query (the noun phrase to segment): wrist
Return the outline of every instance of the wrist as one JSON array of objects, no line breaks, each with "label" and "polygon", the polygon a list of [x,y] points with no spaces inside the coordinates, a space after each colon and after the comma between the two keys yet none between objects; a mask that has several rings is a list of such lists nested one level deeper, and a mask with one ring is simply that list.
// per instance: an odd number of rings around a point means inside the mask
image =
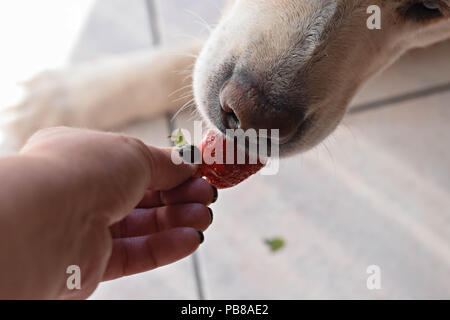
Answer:
[{"label": "wrist", "polygon": [[64,170],[54,161],[47,158],[33,157],[26,154],[0,159],[0,174],[2,181],[0,188],[0,263],[2,270],[0,277],[0,297],[35,298],[53,298],[58,296],[66,280],[66,270],[69,265],[82,262],[74,261],[74,257],[81,257],[83,248],[76,247],[79,239],[90,229],[93,222],[88,219],[87,214],[73,205],[72,198],[63,177]]}]

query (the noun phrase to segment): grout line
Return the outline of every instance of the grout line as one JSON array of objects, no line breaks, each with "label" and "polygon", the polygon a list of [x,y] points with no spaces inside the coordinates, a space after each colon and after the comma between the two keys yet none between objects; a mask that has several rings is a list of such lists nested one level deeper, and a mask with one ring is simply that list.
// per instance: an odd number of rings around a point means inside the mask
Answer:
[{"label": "grout line", "polygon": [[205,296],[202,279],[200,271],[200,265],[198,252],[194,252],[192,255],[193,264],[194,268],[194,273],[197,286],[197,291],[199,300],[205,300]]},{"label": "grout line", "polygon": [[349,111],[346,113],[350,115],[376,109],[387,107],[390,105],[396,104],[409,101],[415,99],[429,96],[445,92],[450,91],[450,83],[445,84],[436,86],[412,92],[401,95],[391,97],[387,98],[377,101],[357,105],[349,110]]},{"label": "grout line", "polygon": [[147,9],[147,13],[149,22],[150,31],[152,39],[152,45],[155,46],[159,46],[161,43],[161,34],[159,24],[158,14],[157,13],[155,0],[144,0]]},{"label": "grout line", "polygon": [[[203,283],[200,270],[200,263],[198,257],[198,252],[194,252],[191,257],[193,264],[194,272],[194,276],[197,289],[198,299],[201,300],[205,300],[205,296]],[[175,129],[173,120],[173,114],[169,112],[169,113],[166,114],[166,119],[169,133],[167,134],[172,134]]]},{"label": "grout line", "polygon": [[172,119],[173,118],[173,114],[171,112],[167,112],[165,117],[166,117],[167,124],[169,132],[169,134],[172,134],[173,132],[176,128],[174,127],[174,123]]},{"label": "grout line", "polygon": [[[152,45],[157,46],[161,44],[161,34],[158,21],[158,16],[156,8],[155,0],[144,0],[146,4],[148,15],[149,22],[150,32],[152,39]],[[200,300],[205,300],[205,296],[203,286],[203,284],[200,271],[200,267],[198,257],[198,253],[194,252],[191,258],[193,262],[195,283],[196,283],[198,298]],[[175,130],[173,120],[172,122],[173,115],[169,111],[166,115],[169,134],[171,134]]]}]

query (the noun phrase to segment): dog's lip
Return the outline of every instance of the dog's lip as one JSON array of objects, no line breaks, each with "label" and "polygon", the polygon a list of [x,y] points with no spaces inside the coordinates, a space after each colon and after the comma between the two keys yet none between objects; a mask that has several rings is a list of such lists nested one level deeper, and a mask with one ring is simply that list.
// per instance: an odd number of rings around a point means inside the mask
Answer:
[{"label": "dog's lip", "polygon": [[295,137],[301,137],[307,131],[311,124],[312,118],[308,118],[300,122],[299,123],[294,131],[293,129],[292,132],[288,135],[279,139],[275,139],[273,140],[278,140],[278,144],[281,145],[286,145],[290,143]]},{"label": "dog's lip", "polygon": [[[268,134],[266,135],[258,135],[258,137],[268,139],[266,140],[273,141],[279,145],[285,145],[291,142],[291,140],[305,129],[307,122],[302,122],[288,135],[283,137],[275,138],[271,136],[270,131],[272,129],[268,129]],[[214,126],[223,134],[226,135],[226,130],[230,130],[220,126],[213,122]],[[255,130],[258,132],[258,129],[252,128]]]},{"label": "dog's lip", "polygon": [[281,145],[289,143],[294,136],[295,136],[300,129],[301,131],[302,123],[299,123],[294,130],[293,130],[287,135],[278,139],[278,143]]},{"label": "dog's lip", "polygon": [[282,137],[275,138],[271,136],[270,131],[271,131],[270,129],[268,130],[269,134],[267,135],[259,135],[259,137],[274,141],[280,145],[286,144],[295,136],[298,131],[298,126],[296,129],[292,131],[289,135]]},{"label": "dog's lip", "polygon": [[[280,128],[269,128],[271,129],[263,128],[247,128],[243,130],[254,130],[258,133],[258,137],[269,140],[275,141],[277,144],[282,145],[287,144],[291,141],[294,136],[298,135],[299,132],[303,130],[303,126],[308,121],[299,121],[298,123],[289,134],[281,137],[279,136],[276,138],[272,136],[272,130],[276,130],[281,131]],[[217,120],[209,114],[208,116],[213,125],[221,132],[226,136],[227,130],[232,130],[226,127],[228,123],[233,120],[220,121],[222,120]],[[260,134],[260,129],[266,130],[267,134]],[[232,121],[230,126],[236,125]],[[241,129],[240,127],[237,129]]]},{"label": "dog's lip", "polygon": [[[273,140],[275,142],[279,145],[285,145],[291,142],[293,138],[302,134],[309,126],[311,119],[304,119],[303,121],[299,121],[295,129],[291,131],[288,135],[281,137],[275,138],[271,136],[271,129],[267,129],[267,134],[266,136],[258,134],[258,137],[264,138],[269,140]],[[216,127],[222,134],[226,135],[228,129],[221,121],[217,122],[212,114],[207,115],[214,127]],[[248,128],[256,130],[259,134],[258,128]]]}]

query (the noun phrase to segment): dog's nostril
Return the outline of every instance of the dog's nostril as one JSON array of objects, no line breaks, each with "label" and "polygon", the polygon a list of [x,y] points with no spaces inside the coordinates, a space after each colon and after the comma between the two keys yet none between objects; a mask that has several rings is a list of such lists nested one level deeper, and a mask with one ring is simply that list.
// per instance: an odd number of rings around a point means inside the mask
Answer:
[{"label": "dog's nostril", "polygon": [[233,110],[225,101],[221,102],[223,123],[226,128],[229,129],[238,129],[240,126],[240,122],[237,116]]},{"label": "dog's nostril", "polygon": [[239,128],[240,126],[240,122],[238,118],[234,112],[230,113],[229,112],[228,116],[233,123],[234,123],[236,128]]},{"label": "dog's nostril", "polygon": [[234,112],[229,112],[231,113],[225,113],[223,116],[223,122],[224,126],[228,129],[239,129],[240,127],[240,122]]},{"label": "dog's nostril", "polygon": [[227,80],[223,86],[221,90],[220,97],[220,104],[223,112],[222,113],[222,121],[224,126],[228,129],[236,129],[240,128],[240,121],[238,117],[234,111],[231,105],[232,101],[231,102],[230,92],[227,88],[229,82]]},{"label": "dog's nostril", "polygon": [[233,113],[234,115],[234,112],[232,108],[229,103],[231,102],[229,101],[228,100],[228,96],[226,92],[226,89],[228,85],[229,81],[225,82],[221,89],[220,96],[220,104],[223,111],[227,113]]}]

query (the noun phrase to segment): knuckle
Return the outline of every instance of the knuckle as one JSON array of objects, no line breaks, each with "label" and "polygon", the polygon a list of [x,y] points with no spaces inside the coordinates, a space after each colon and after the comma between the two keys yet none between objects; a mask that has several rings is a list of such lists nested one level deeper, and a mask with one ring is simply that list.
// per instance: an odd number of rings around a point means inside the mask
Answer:
[{"label": "knuckle", "polygon": [[57,126],[59,127],[49,127],[40,129],[30,136],[29,140],[37,139],[35,138],[47,137],[51,135],[58,134],[64,131],[69,130],[69,128],[61,126]]},{"label": "knuckle", "polygon": [[146,145],[142,141],[137,138],[124,135],[119,135],[118,137],[121,143],[122,143],[130,147],[133,152],[141,155],[142,154],[145,156],[147,156],[148,149]]},{"label": "knuckle", "polygon": [[155,166],[153,157],[151,152],[148,146],[144,142],[137,138],[124,135],[119,135],[118,137],[119,141],[129,149],[133,155],[149,173],[153,172],[154,166]]},{"label": "knuckle", "polygon": [[25,143],[21,149],[21,153],[25,153],[32,149],[36,149],[36,147],[44,145],[53,138],[67,132],[72,129],[65,127],[48,127],[39,130],[34,133],[27,139]]}]

